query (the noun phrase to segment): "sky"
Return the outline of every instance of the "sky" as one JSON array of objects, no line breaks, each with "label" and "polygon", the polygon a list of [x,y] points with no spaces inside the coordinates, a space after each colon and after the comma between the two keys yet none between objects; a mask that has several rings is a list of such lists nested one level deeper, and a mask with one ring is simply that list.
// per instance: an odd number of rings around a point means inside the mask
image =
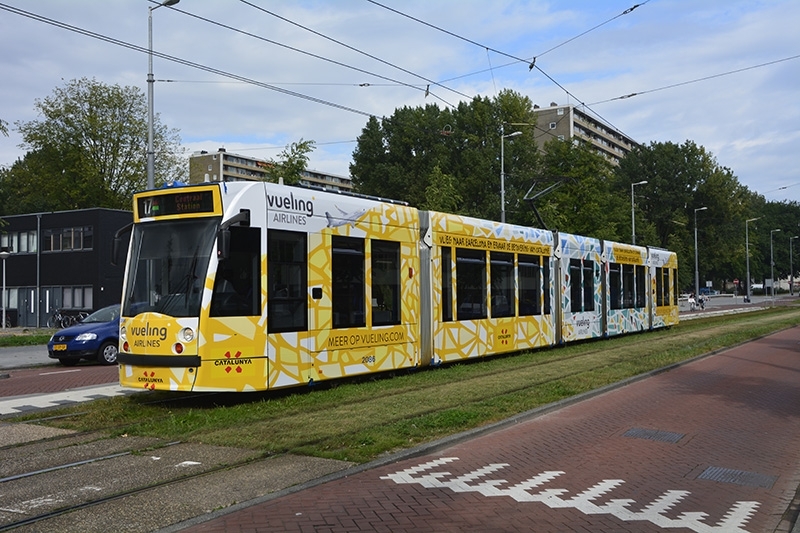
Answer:
[{"label": "sky", "polygon": [[145,0],[0,0],[0,118],[9,124],[9,136],[0,136],[0,166],[10,165],[26,153],[14,124],[39,119],[35,105],[70,80],[86,77],[107,84],[138,87],[146,95],[148,64],[148,15],[152,14],[154,107],[163,124],[178,131],[187,153],[220,149],[262,159],[276,159],[289,143],[313,139],[317,148],[310,154],[309,169],[347,176],[357,138],[371,116],[390,117],[400,106],[455,106],[476,96],[492,98],[505,89],[513,89],[544,108],[552,103],[578,105],[640,143],[694,141],[735,174],[740,183],[771,201],[800,201],[800,30],[800,2],[793,0],[576,0],[572,1],[470,0],[182,0],[172,8]]}]

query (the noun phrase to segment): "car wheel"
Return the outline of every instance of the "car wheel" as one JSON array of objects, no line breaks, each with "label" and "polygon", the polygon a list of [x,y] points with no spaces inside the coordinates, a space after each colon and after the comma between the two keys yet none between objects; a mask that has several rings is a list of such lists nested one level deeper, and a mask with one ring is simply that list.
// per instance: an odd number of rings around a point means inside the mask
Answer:
[{"label": "car wheel", "polygon": [[59,362],[60,364],[68,367],[77,365],[78,361],[78,359],[59,358]]},{"label": "car wheel", "polygon": [[117,363],[118,346],[118,342],[105,342],[98,351],[98,361],[103,364],[110,365]]}]

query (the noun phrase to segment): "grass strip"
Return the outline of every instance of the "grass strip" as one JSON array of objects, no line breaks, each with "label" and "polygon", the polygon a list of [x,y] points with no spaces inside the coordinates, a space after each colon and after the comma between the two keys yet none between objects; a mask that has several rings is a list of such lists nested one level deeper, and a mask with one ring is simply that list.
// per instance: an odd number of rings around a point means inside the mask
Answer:
[{"label": "grass strip", "polygon": [[109,432],[255,449],[267,454],[296,453],[365,463],[382,454],[480,426],[619,381],[800,324],[800,308],[784,307],[770,310],[685,322],[670,329],[564,346],[402,374],[391,378],[340,382],[312,389],[298,389],[289,392],[245,393],[234,395],[206,395],[184,407],[185,393],[155,393],[112,398],[59,411],[88,411],[84,416],[53,420],[50,425],[86,431],[115,428]]}]

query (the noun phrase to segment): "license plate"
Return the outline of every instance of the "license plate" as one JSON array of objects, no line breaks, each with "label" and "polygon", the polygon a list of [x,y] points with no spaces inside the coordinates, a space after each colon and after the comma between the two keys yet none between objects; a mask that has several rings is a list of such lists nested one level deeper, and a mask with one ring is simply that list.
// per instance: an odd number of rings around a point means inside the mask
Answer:
[{"label": "license plate", "polygon": [[53,350],[56,351],[63,351],[67,350],[67,345],[65,344],[54,344],[53,346]]}]

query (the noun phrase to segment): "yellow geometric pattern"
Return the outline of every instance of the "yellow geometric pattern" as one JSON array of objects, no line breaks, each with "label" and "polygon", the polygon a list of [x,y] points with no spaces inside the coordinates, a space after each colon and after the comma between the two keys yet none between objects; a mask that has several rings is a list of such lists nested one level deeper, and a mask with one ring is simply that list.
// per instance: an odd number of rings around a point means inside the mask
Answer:
[{"label": "yellow geometric pattern", "polygon": [[651,287],[652,301],[655,302],[657,285],[656,274],[656,268],[660,267],[669,271],[669,285],[668,290],[669,298],[668,305],[656,306],[653,316],[653,328],[658,328],[671,326],[679,323],[679,307],[677,299],[678,269],[677,253],[665,250],[655,249],[649,248],[651,273]]},{"label": "yellow geometric pattern", "polygon": [[[545,261],[551,261],[553,243],[552,232],[453,215],[430,212],[433,244],[432,254],[433,316],[434,362],[451,362],[489,355],[552,345],[554,341],[554,322],[552,314],[535,316],[443,321],[442,258],[442,247],[468,248],[487,251],[500,251],[513,253],[516,267],[519,253],[543,256]],[[456,309],[457,280],[455,262],[451,260],[451,273],[452,285],[450,309]],[[487,256],[488,273],[486,293],[487,301],[491,303],[491,263]],[[544,309],[544,290],[549,290],[541,286],[539,309]],[[514,290],[516,309],[519,291]]]},{"label": "yellow geometric pattern", "polygon": [[[561,343],[600,337],[604,334],[603,313],[604,306],[601,275],[605,275],[605,263],[602,253],[602,243],[599,239],[558,232],[560,259],[560,278],[558,284],[561,297],[557,299],[561,308]],[[585,264],[592,263],[592,308],[578,311],[572,311],[571,283],[580,283],[580,280],[570,280],[570,262],[573,258],[580,260]]]},{"label": "yellow geometric pattern", "polygon": [[[650,324],[651,307],[654,293],[651,289],[651,294],[644,298],[645,306],[619,309],[611,309],[609,304],[607,327],[608,336],[649,330]],[[638,246],[607,242],[606,246],[607,262],[628,265],[643,266],[647,264],[648,248]],[[648,281],[652,281],[653,274],[646,274]],[[647,283],[642,284],[646,291]]]}]

